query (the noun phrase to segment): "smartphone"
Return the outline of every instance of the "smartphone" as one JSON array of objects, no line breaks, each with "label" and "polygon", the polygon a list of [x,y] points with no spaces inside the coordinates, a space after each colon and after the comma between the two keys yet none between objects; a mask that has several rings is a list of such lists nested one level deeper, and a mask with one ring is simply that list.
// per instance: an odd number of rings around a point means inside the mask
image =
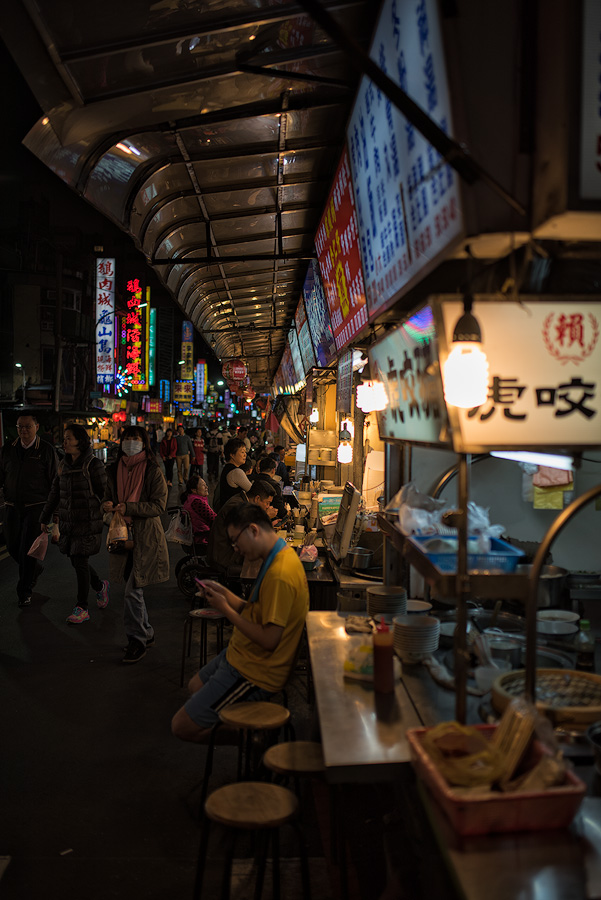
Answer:
[{"label": "smartphone", "polygon": [[206,583],[195,577],[194,579],[198,586],[205,590],[206,586]]}]

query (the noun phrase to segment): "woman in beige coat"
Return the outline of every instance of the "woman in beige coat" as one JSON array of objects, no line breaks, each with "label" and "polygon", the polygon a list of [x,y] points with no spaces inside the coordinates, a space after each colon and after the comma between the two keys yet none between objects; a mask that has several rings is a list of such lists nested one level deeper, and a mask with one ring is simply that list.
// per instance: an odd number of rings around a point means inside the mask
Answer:
[{"label": "woman in beige coat", "polygon": [[155,642],[154,631],[149,621],[143,590],[147,585],[164,582],[169,579],[169,554],[160,515],[166,510],[168,490],[164,476],[151,449],[147,431],[137,426],[129,426],[123,430],[116,463],[107,468],[107,482],[103,506],[106,521],[110,521],[113,513],[119,510],[133,530],[133,549],[123,553],[111,553],[109,565],[110,579],[113,583],[125,582],[124,603],[124,622],[128,643],[122,663],[135,663],[146,654],[146,648]]}]

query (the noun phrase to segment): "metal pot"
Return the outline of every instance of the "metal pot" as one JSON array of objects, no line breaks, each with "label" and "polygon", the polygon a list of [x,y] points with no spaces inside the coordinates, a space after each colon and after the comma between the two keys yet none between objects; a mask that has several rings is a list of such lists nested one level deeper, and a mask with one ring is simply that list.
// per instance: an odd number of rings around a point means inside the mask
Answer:
[{"label": "metal pot", "polygon": [[[569,573],[567,569],[552,565],[542,566],[538,584],[537,608],[553,608],[561,607],[562,602],[566,599],[564,596],[564,591]],[[516,567],[516,574],[529,575],[532,568],[531,564],[521,564]]]},{"label": "metal pot", "polygon": [[373,555],[373,551],[367,548],[356,547],[354,550],[349,551],[346,557],[345,562],[346,565],[351,568],[360,570],[367,569],[371,566]]}]

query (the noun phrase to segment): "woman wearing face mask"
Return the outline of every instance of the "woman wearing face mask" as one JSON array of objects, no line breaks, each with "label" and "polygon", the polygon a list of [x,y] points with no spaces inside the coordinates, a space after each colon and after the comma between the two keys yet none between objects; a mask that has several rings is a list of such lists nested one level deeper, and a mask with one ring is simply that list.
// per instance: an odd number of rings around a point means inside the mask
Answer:
[{"label": "woman wearing face mask", "polygon": [[73,612],[65,620],[72,625],[78,625],[89,620],[88,598],[91,585],[96,594],[98,607],[102,609],[107,606],[109,599],[109,582],[101,580],[96,572],[89,564],[89,557],[100,552],[103,526],[101,503],[105,492],[106,476],[103,463],[93,455],[90,438],[85,428],[78,424],[68,424],[65,429],[63,443],[65,458],[60,464],[46,503],[40,516],[41,530],[48,533],[53,514],[57,513],[60,535],[58,543],[60,551],[68,556],[76,572],[77,584],[77,598]]},{"label": "woman wearing face mask", "polygon": [[147,430],[137,426],[124,427],[116,463],[107,468],[107,482],[103,507],[108,521],[112,512],[119,511],[133,528],[133,549],[125,554],[110,554],[110,573],[112,582],[125,582],[124,603],[124,622],[128,643],[122,663],[135,663],[146,654],[146,648],[154,643],[154,631],[149,621],[143,590],[148,585],[169,580],[169,554],[160,515],[165,511],[168,492],[166,481],[150,446]]}]

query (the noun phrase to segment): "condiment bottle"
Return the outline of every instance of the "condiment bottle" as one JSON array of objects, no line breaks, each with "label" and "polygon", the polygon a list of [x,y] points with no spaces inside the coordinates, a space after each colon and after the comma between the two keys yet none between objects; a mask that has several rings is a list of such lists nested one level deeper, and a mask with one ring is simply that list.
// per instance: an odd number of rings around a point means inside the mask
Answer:
[{"label": "condiment bottle", "polygon": [[373,636],[373,668],[374,690],[383,693],[391,693],[394,689],[393,648],[393,634],[385,623],[383,617]]},{"label": "condiment bottle", "polygon": [[590,629],[590,621],[583,618],[580,622],[580,630],[575,641],[576,651],[576,669],[591,672],[595,672],[595,641]]}]

